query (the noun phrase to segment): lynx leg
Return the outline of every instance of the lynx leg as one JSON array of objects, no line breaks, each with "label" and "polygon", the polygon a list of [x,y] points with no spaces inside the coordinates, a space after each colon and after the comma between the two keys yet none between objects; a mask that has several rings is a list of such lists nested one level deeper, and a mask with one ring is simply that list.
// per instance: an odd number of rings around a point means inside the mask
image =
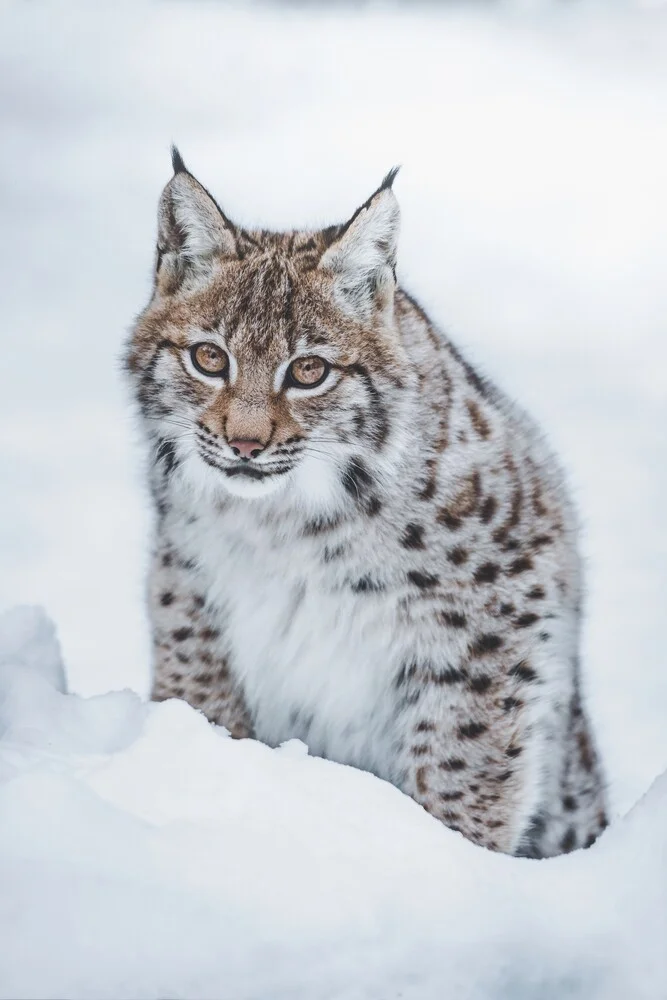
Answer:
[{"label": "lynx leg", "polygon": [[587,719],[582,709],[578,692],[572,698],[566,743],[566,753],[559,794],[545,803],[544,809],[535,814],[526,830],[518,854],[530,857],[548,857],[591,846],[608,825],[606,797],[599,757],[594,744]]},{"label": "lynx leg", "polygon": [[184,560],[165,542],[157,546],[150,575],[149,599],[153,633],[154,672],[151,698],[156,701],[179,697],[204,713],[210,721],[227,728],[234,738],[244,738],[252,735],[252,725],[242,692],[234,677],[224,650],[224,637],[221,633],[220,624],[208,609],[195,573],[188,562]]}]

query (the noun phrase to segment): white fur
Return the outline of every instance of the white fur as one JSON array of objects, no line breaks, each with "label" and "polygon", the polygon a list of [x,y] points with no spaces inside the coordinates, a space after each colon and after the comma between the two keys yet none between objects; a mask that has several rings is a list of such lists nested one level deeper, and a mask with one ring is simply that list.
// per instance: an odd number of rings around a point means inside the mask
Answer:
[{"label": "white fur", "polygon": [[369,292],[375,296],[387,286],[394,287],[393,272],[400,221],[400,212],[397,200],[391,189],[384,189],[374,196],[367,207],[362,209],[340,239],[327,250],[320,261],[320,268],[332,272],[336,279],[341,304],[363,309],[368,304]]},{"label": "white fur", "polygon": [[[201,560],[203,552],[211,600],[224,611],[229,624],[225,639],[234,652],[234,660],[260,738],[273,746],[295,735],[307,742],[312,752],[384,774],[390,758],[390,722],[394,703],[386,680],[399,651],[391,648],[391,610],[380,597],[362,603],[349,590],[333,593],[320,581],[321,569],[303,559],[303,553],[288,540],[281,546],[258,544],[252,516],[238,505],[225,516],[203,513],[189,541]],[[320,464],[322,491],[313,508],[331,507],[325,463]]]}]

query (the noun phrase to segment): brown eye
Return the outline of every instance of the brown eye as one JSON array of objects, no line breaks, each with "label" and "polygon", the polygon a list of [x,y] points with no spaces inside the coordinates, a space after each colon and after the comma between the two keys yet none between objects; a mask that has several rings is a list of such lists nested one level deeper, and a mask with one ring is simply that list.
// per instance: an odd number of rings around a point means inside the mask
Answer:
[{"label": "brown eye", "polygon": [[319,385],[325,379],[329,372],[330,368],[329,364],[321,358],[317,357],[307,357],[294,360],[288,370],[288,377],[287,381],[288,385],[300,387],[313,387]]},{"label": "brown eye", "polygon": [[194,345],[190,351],[190,357],[195,368],[200,372],[206,375],[222,377],[226,374],[228,367],[228,357],[224,350],[213,343],[205,342]]}]

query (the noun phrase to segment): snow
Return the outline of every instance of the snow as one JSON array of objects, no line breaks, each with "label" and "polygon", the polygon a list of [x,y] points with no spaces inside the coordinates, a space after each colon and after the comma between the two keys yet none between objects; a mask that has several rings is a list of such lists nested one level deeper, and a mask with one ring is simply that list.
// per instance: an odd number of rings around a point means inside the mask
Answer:
[{"label": "snow", "polygon": [[[509,3],[333,10],[215,3],[4,5],[0,35],[0,179],[3,348],[0,370],[0,607],[37,601],[54,615],[67,667],[67,682],[52,627],[35,608],[16,609],[2,620],[0,636],[0,929],[0,995],[7,997],[248,998],[558,998],[665,1000],[667,778],[667,750],[664,603],[666,584],[667,256],[667,5],[610,1],[604,4]],[[137,433],[117,364],[125,331],[148,297],[158,195],[169,174],[170,141],[235,219],[278,227],[339,221],[367,197],[393,163],[403,164],[395,187],[403,212],[399,276],[470,356],[540,420],[566,465],[582,518],[589,595],[583,653],[588,701],[608,770],[614,824],[593,850],[544,863],[493,857],[439,826],[409,800],[371,776],[311,758],[299,743],[275,750],[229,739],[179,702],[147,707],[149,652],[143,594],[150,520]]]},{"label": "snow", "polygon": [[175,998],[320,1000],[326,998],[501,998],[658,1000],[667,990],[667,910],[664,905],[667,888],[667,773],[625,819],[614,826],[592,849],[544,863],[513,859],[481,850],[445,828],[394,787],[366,773],[309,756],[296,740],[274,750],[252,740],[235,741],[180,700],[149,706],[129,691],[84,698],[62,692],[53,627],[38,609],[20,607],[0,617],[0,680],[6,696],[1,709],[0,872],[1,997],[6,998]]}]

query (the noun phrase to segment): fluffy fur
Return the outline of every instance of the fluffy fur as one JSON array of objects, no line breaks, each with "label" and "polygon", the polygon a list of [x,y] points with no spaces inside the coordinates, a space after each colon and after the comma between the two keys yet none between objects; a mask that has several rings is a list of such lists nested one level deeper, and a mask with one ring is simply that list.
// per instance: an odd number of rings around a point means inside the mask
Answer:
[{"label": "fluffy fur", "polygon": [[[132,332],[126,360],[152,450],[151,483],[158,518],[149,591],[155,653],[154,698],[183,697],[237,737],[254,736],[272,745],[297,736],[316,754],[369,770],[397,785],[439,819],[481,845],[508,853],[547,856],[590,845],[606,824],[602,776],[580,693],[578,659],[581,588],[574,515],[557,464],[528,419],[476,373],[394,279],[399,215],[391,175],[346,224],[317,232],[247,232],[231,222],[175,154],[175,173],[160,201],[155,292]],[[224,377],[205,375],[193,362],[192,347],[199,343],[215,344],[228,358]],[[324,359],[326,377],[311,388],[290,381],[290,362],[307,356]],[[246,461],[232,444],[240,439],[258,448]]]}]

